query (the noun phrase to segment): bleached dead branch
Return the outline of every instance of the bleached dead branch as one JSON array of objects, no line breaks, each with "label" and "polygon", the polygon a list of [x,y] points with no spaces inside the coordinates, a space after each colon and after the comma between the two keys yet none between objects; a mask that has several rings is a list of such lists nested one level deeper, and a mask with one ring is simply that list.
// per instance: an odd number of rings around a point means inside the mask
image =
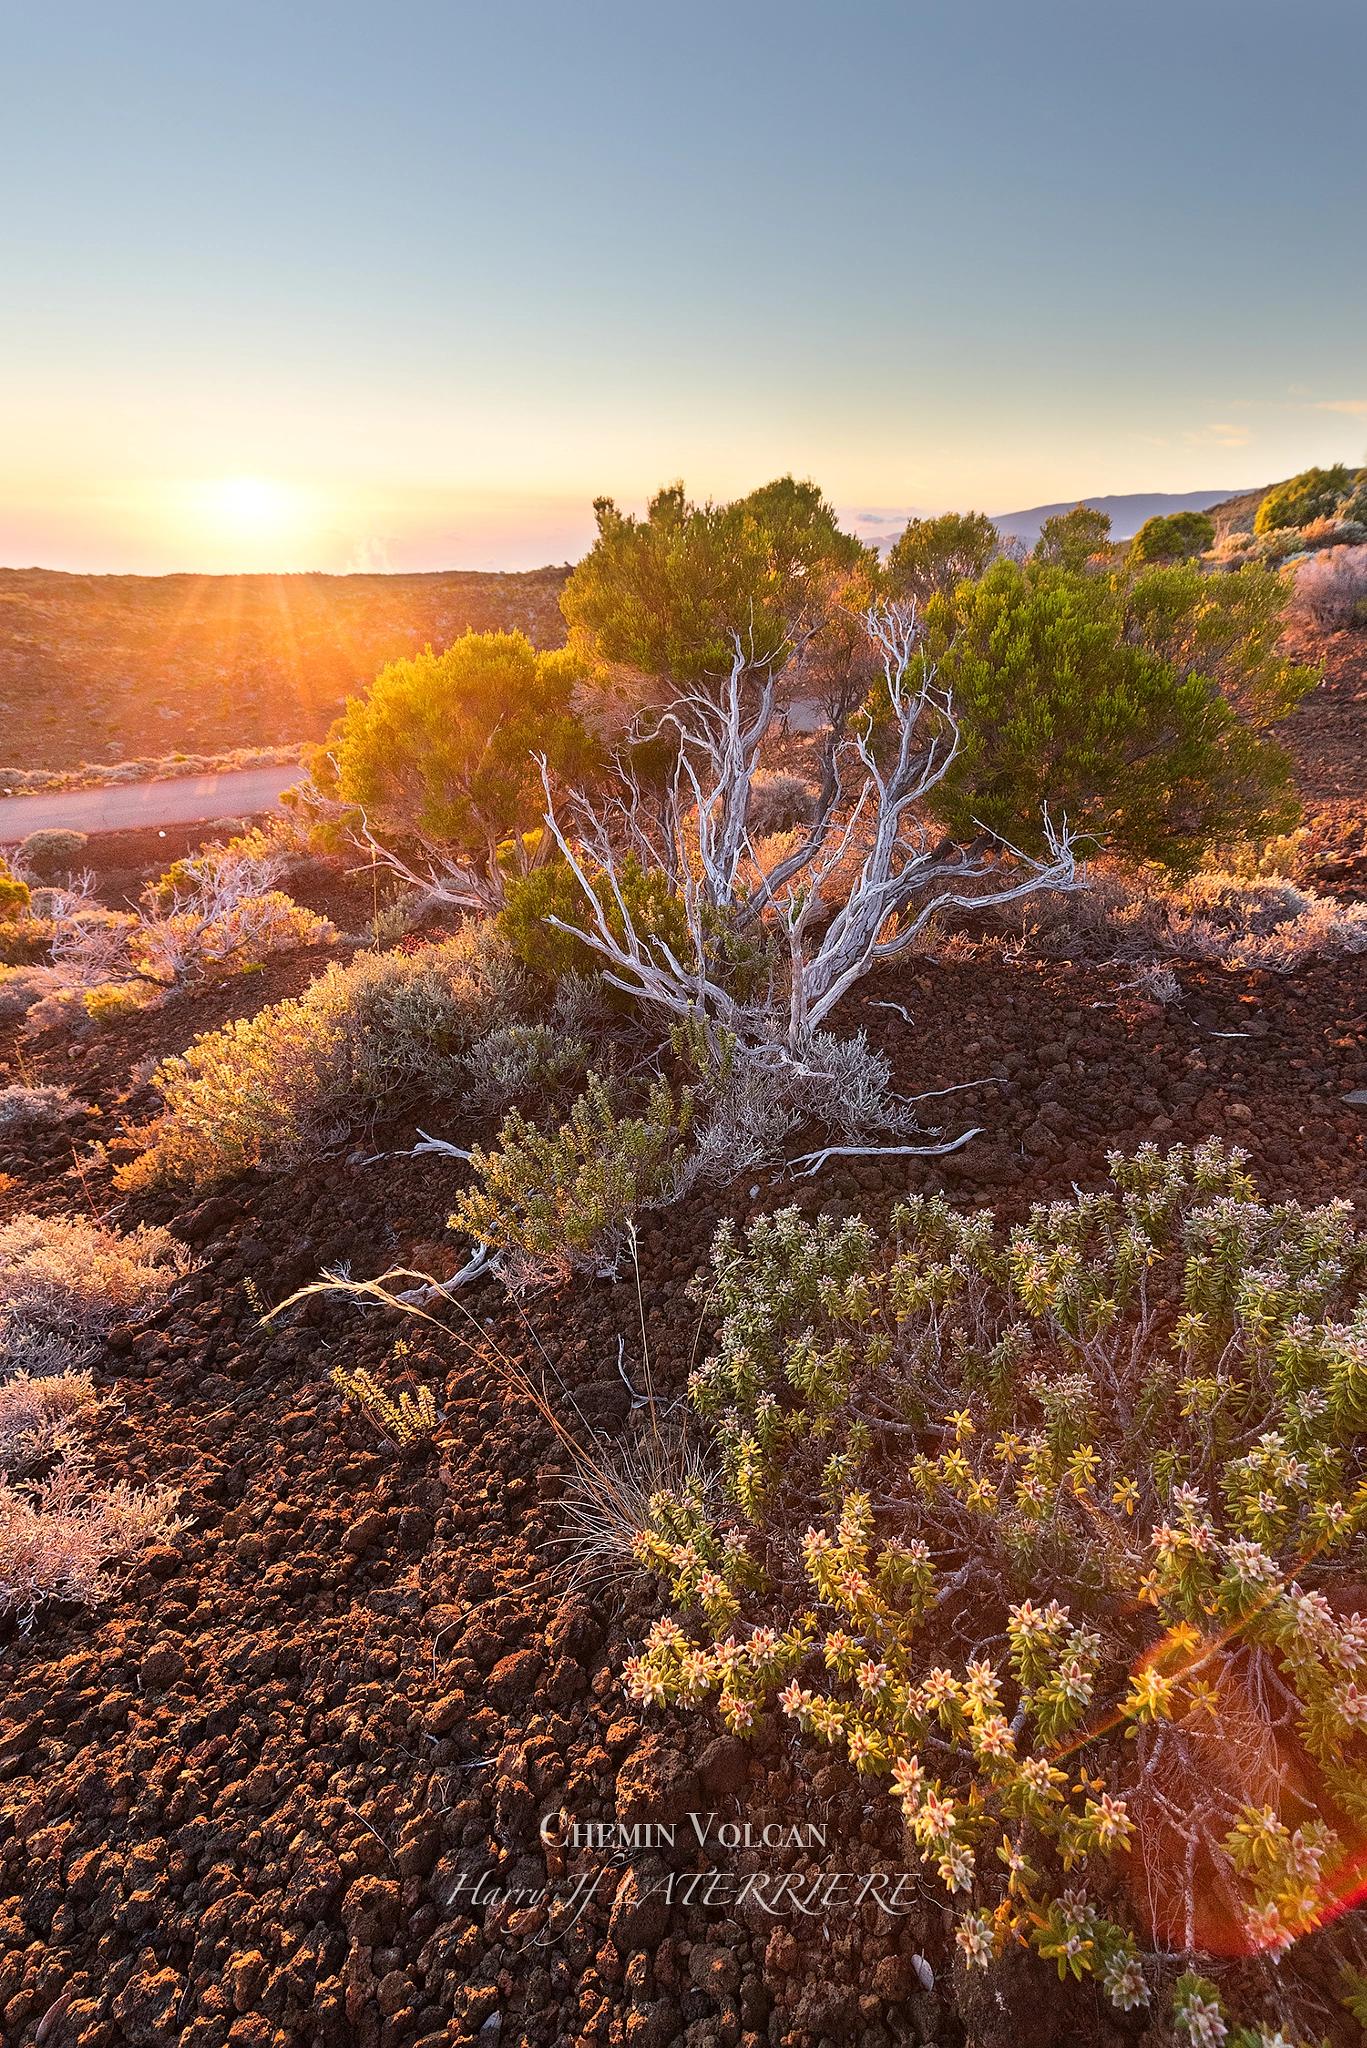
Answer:
[{"label": "bleached dead branch", "polygon": [[[628,778],[625,796],[606,806],[576,792],[562,821],[543,760],[546,825],[582,889],[587,908],[583,924],[547,920],[598,953],[606,980],[678,1018],[691,1014],[733,1033],[752,1058],[796,1057],[852,984],[878,962],[910,947],[932,918],[945,909],[996,906],[1044,889],[1081,889],[1070,833],[1045,819],[1048,855],[1038,860],[986,833],[968,848],[932,838],[912,815],[952,768],[961,741],[952,701],[922,649],[915,605],[872,606],[860,619],[881,665],[893,736],[890,750],[869,714],[859,714],[829,757],[830,772],[812,823],[790,853],[764,874],[745,825],[761,744],[774,719],[778,679],[771,669],[756,675],[737,639],[730,671],[712,690],[686,690],[669,713],[681,741],[668,802],[652,817]],[[718,912],[742,929],[763,921],[783,935],[789,956],[788,1016],[780,1029],[774,998],[742,1005],[717,976],[709,942]],[[674,879],[690,940],[683,960],[661,934],[643,929],[623,887],[623,847]],[[854,884],[831,917],[826,889],[862,848]]]}]

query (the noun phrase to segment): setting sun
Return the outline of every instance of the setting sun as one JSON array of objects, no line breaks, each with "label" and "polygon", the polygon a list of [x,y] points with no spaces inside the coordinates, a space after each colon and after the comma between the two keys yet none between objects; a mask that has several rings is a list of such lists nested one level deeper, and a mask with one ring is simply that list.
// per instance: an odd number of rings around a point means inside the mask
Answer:
[{"label": "setting sun", "polygon": [[286,538],[298,528],[303,510],[300,495],[288,486],[256,476],[216,480],[202,486],[201,508],[204,518],[218,525],[227,536],[253,539]]}]

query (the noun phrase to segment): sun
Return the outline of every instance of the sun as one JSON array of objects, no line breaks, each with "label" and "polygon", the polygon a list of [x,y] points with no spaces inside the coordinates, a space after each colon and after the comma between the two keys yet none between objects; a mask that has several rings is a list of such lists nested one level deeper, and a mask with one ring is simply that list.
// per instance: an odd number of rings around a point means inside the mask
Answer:
[{"label": "sun", "polygon": [[213,480],[204,487],[204,511],[224,533],[239,538],[278,538],[294,531],[298,524],[299,508],[296,494],[289,487],[272,480],[254,477]]}]

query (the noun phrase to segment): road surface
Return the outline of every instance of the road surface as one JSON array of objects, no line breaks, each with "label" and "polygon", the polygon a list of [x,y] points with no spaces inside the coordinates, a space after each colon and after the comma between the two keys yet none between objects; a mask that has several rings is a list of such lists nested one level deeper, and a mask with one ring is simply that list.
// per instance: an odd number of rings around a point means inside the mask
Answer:
[{"label": "road surface", "polygon": [[298,764],[199,775],[191,778],[111,785],[67,792],[46,792],[0,798],[0,844],[15,844],[37,829],[65,828],[89,834],[137,828],[180,825],[259,813],[274,806],[282,790],[300,780],[303,769]]}]

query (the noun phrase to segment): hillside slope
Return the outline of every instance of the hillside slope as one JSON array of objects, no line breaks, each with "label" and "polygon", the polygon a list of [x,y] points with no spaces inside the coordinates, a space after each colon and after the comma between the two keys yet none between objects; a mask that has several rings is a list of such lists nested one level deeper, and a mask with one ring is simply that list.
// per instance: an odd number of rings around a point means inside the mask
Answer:
[{"label": "hillside slope", "polygon": [[433,645],[442,647],[467,629],[520,628],[539,646],[559,646],[565,634],[557,599],[568,570],[551,568],[514,574],[450,571],[404,575],[84,576],[37,569],[0,571],[0,716],[5,767],[62,768],[129,755],[199,752],[320,738],[348,692],[365,685],[384,661]]}]

